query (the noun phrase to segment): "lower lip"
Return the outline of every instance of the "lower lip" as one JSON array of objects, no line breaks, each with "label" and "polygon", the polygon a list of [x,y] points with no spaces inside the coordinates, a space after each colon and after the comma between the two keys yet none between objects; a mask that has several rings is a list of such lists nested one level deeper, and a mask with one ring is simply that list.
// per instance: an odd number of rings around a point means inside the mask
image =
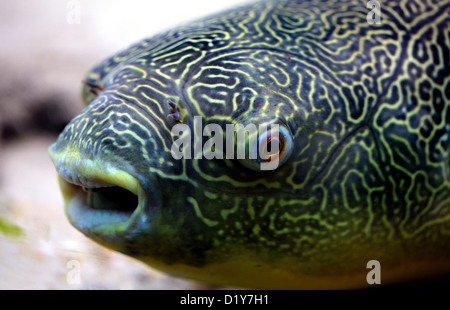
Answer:
[{"label": "lower lip", "polygon": [[129,211],[127,212],[115,210],[103,209],[97,209],[93,208],[87,204],[87,193],[80,187],[69,183],[60,177],[59,178],[59,182],[65,203],[65,211],[68,218],[71,223],[75,228],[88,235],[94,235],[113,234],[125,230],[129,224],[133,221],[133,216],[136,212]]},{"label": "lower lip", "polygon": [[103,232],[109,232],[112,230],[118,231],[124,228],[130,220],[131,214],[112,210],[99,210],[89,207],[86,203],[86,194],[82,193],[78,193],[70,198],[66,203],[66,214],[73,226],[85,233],[93,233],[97,234]]}]

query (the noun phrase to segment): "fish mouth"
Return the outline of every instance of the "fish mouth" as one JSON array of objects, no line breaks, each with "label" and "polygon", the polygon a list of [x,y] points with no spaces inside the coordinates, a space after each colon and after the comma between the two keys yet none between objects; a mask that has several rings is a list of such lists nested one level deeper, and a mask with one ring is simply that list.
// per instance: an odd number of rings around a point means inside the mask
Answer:
[{"label": "fish mouth", "polygon": [[66,216],[74,227],[89,237],[95,240],[114,248],[114,244],[118,244],[126,233],[146,219],[147,196],[137,178],[129,173],[103,161],[84,158],[77,152],[54,153],[50,147],[50,154],[58,174],[58,181],[64,199]]}]

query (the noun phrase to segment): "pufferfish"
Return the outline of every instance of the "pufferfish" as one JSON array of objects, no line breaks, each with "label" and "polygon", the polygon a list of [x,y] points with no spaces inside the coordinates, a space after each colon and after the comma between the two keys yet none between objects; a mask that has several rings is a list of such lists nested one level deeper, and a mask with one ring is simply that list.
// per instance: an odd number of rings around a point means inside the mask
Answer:
[{"label": "pufferfish", "polygon": [[[65,211],[71,224],[85,235],[102,245],[130,256],[168,274],[212,284],[238,287],[272,289],[323,289],[368,287],[377,270],[382,284],[399,283],[450,273],[450,58],[450,5],[449,1],[270,0],[253,3],[196,21],[141,41],[105,60],[91,70],[83,81],[84,110],[68,124],[50,150],[65,201]],[[227,132],[226,128],[246,128],[251,124],[256,130]],[[268,162],[276,164],[274,169],[261,169]],[[240,146],[245,156],[235,156]]]}]

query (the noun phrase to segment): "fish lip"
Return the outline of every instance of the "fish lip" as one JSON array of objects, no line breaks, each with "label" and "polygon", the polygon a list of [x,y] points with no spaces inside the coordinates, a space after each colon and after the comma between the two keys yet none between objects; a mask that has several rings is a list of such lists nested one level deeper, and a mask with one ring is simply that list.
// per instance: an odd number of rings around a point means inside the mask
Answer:
[{"label": "fish lip", "polygon": [[[50,156],[58,173],[58,180],[65,204],[65,213],[71,224],[82,233],[103,244],[115,248],[125,236],[137,227],[141,226],[147,219],[148,197],[137,177],[126,171],[117,167],[113,164],[97,159],[92,159],[82,156],[78,151],[71,151],[55,152],[53,146],[49,150]],[[134,210],[115,210],[106,208],[96,209],[89,205],[83,189],[103,189],[112,187],[118,187],[126,190],[137,196],[138,203]]]}]

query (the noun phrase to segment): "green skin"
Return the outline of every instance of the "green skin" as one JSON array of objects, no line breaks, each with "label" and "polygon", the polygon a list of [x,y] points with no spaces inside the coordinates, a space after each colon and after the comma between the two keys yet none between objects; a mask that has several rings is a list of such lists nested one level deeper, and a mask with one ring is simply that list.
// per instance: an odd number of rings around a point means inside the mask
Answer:
[{"label": "green skin", "polygon": [[[87,108],[64,129],[50,152],[60,175],[69,219],[73,225],[94,240],[172,274],[217,284],[267,288],[344,288],[366,286],[367,262],[374,259],[380,261],[384,283],[408,280],[450,271],[450,173],[449,169],[450,101],[450,62],[449,57],[450,3],[445,1],[435,4],[417,0],[415,7],[410,2],[382,1],[380,24],[368,24],[365,1],[265,1],[217,15],[140,42],[101,63],[86,76],[83,93]],[[253,171],[236,159],[174,159],[170,151],[175,138],[171,133],[172,126],[181,123],[193,128],[193,116],[202,116],[203,124],[277,124],[291,134],[293,140],[286,142],[292,153],[280,158],[283,164],[273,171]],[[135,178],[139,203],[129,195],[111,194],[99,189],[91,196],[98,206],[91,207],[83,195],[80,187],[99,187],[99,181],[131,190]],[[73,207],[80,198],[86,208]],[[127,177],[118,177],[116,171],[122,171]]]}]

